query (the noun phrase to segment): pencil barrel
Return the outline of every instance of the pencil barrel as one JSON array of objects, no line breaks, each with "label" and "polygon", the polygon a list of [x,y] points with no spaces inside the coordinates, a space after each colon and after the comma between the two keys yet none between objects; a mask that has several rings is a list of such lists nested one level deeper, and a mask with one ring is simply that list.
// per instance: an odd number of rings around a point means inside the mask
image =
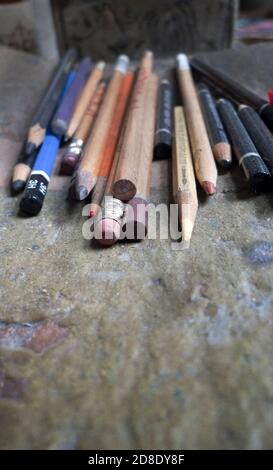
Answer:
[{"label": "pencil barrel", "polygon": [[201,186],[208,195],[214,194],[216,190],[217,171],[208,136],[197,95],[190,69],[187,57],[183,54],[178,54],[177,59],[178,76],[187,122],[192,151],[195,170],[197,178]]},{"label": "pencil barrel", "polygon": [[157,108],[156,121],[154,141],[154,159],[159,160],[157,159],[171,158],[172,142],[172,119],[173,99],[173,95],[171,86],[168,80],[162,80],[159,87],[158,91]]},{"label": "pencil barrel", "polygon": [[80,63],[79,69],[76,73],[75,78],[66,95],[58,109],[53,119],[52,124],[52,129],[56,135],[62,136],[66,134],[70,120],[76,105],[77,100],[86,82],[89,75],[90,75],[92,63],[89,57],[87,57]]},{"label": "pencil barrel", "polygon": [[242,168],[249,183],[254,191],[263,191],[268,189],[269,183],[271,186],[271,177],[270,173],[262,159],[233,106],[230,102],[225,99],[219,99],[217,105],[219,112],[224,124],[233,148],[235,154],[239,164]]},{"label": "pencil barrel", "polygon": [[40,211],[43,205],[47,192],[48,187],[53,170],[60,143],[60,139],[53,134],[49,133],[46,137],[38,155],[34,166],[24,191],[20,205],[21,210],[30,215],[37,215]]},{"label": "pencil barrel", "polygon": [[[137,191],[137,181],[143,144],[146,138],[146,129],[145,120],[149,113],[145,106],[145,99],[146,85],[151,73],[153,65],[153,54],[149,51],[144,54],[134,88],[128,116],[128,120],[120,154],[120,156],[116,171],[115,180],[113,186],[113,192],[115,196],[123,201],[127,201],[133,198]],[[152,139],[153,142],[153,134]]]},{"label": "pencil barrel", "polygon": [[240,106],[238,113],[241,120],[251,138],[270,172],[273,176],[273,137],[271,133],[258,114],[254,109],[248,106]]}]

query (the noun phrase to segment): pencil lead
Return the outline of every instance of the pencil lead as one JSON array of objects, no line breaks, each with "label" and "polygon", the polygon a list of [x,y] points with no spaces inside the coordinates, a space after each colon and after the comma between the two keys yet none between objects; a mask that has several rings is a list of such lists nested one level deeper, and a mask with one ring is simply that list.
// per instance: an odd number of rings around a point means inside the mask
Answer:
[{"label": "pencil lead", "polygon": [[76,185],[75,189],[75,193],[76,199],[78,199],[80,201],[84,200],[88,195],[88,191],[86,187],[82,186],[77,187]]},{"label": "pencil lead", "polygon": [[13,195],[20,193],[24,188],[26,184],[26,181],[20,180],[15,180],[17,181],[13,181],[11,187],[12,194],[15,194]]},{"label": "pencil lead", "polygon": [[203,181],[201,185],[204,190],[208,196],[215,194],[216,190],[215,185],[212,183],[208,181]]}]

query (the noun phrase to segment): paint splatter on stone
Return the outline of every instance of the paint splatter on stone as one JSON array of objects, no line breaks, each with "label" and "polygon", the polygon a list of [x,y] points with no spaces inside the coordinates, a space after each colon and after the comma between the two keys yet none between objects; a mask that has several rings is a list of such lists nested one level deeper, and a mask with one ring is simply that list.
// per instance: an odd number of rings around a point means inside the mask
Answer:
[{"label": "paint splatter on stone", "polygon": [[54,318],[41,321],[33,324],[15,323],[10,324],[4,322],[0,322],[0,347],[13,350],[18,350],[22,348],[30,349],[36,353],[42,353],[67,337],[69,333],[68,328],[60,326],[59,325],[60,318]]},{"label": "paint splatter on stone", "polygon": [[1,368],[0,371],[0,398],[2,398],[14,400],[18,400],[22,399],[25,383],[24,381],[16,378],[13,378],[5,374],[5,373]]},{"label": "paint splatter on stone", "polygon": [[246,254],[247,257],[250,262],[254,264],[265,264],[272,263],[273,261],[273,243],[271,242],[257,242],[252,245],[247,249]]}]

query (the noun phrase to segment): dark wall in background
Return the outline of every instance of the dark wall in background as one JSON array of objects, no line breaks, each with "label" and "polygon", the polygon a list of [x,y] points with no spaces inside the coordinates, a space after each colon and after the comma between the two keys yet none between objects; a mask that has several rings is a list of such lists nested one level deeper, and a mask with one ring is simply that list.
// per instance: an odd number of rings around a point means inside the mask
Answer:
[{"label": "dark wall in background", "polygon": [[127,53],[133,58],[138,58],[146,48],[151,48],[157,55],[166,56],[182,50],[188,52],[229,47],[232,43],[234,20],[236,16],[238,3],[236,0],[79,0],[52,0],[55,21],[58,32],[59,42],[62,49],[72,45],[77,46],[83,54],[87,53],[92,55],[95,59],[114,59],[118,53]]}]

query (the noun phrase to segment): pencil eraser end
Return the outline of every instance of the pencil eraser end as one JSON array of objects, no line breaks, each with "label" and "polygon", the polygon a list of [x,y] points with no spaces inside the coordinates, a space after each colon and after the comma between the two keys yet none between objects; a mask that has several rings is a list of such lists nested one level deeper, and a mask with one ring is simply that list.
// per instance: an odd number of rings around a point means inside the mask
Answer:
[{"label": "pencil eraser end", "polygon": [[104,219],[99,221],[96,227],[96,231],[95,233],[96,239],[99,244],[103,246],[111,246],[116,243],[119,239],[121,234],[121,228],[120,224],[116,220],[107,218],[109,219]]}]

